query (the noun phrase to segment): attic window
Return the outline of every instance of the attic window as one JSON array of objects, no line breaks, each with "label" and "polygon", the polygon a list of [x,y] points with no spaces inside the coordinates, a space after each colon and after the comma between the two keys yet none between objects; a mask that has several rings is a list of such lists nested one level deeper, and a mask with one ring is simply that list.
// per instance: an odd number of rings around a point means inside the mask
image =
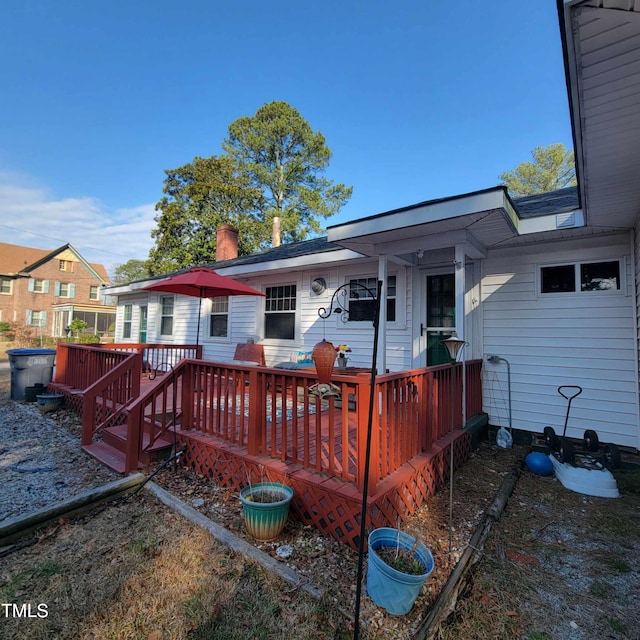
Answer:
[{"label": "attic window", "polygon": [[59,260],[59,270],[63,271],[72,272],[73,270],[73,262],[66,260]]}]

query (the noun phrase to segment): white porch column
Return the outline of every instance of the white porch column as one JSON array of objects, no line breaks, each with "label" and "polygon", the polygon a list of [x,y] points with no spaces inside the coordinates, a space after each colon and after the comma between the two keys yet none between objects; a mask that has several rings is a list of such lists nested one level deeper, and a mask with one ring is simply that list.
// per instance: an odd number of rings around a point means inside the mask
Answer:
[{"label": "white porch column", "polygon": [[381,255],[378,259],[378,278],[382,283],[380,299],[379,333],[378,346],[377,369],[379,374],[386,372],[386,334],[387,312],[387,305],[386,301],[387,297],[388,260],[387,255]]},{"label": "white porch column", "polygon": [[[455,293],[455,327],[457,335],[460,339],[465,339],[465,318],[466,314],[465,303],[466,272],[465,263],[465,253],[464,246],[455,244],[454,269]],[[466,424],[466,400],[465,396],[466,382],[466,367],[464,363],[466,360],[466,347],[463,347],[460,358],[463,363],[462,370],[462,415],[463,425]]]},{"label": "white porch column", "polygon": [[455,287],[455,329],[459,338],[464,339],[465,319],[465,288],[466,284],[465,271],[465,251],[463,245],[455,245],[454,271]]}]

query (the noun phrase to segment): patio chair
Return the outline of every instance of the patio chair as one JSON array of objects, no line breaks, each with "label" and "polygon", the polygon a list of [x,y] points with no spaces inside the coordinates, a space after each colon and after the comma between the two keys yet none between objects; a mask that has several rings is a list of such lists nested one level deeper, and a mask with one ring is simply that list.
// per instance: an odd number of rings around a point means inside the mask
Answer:
[{"label": "patio chair", "polygon": [[248,343],[241,343],[236,345],[233,360],[240,362],[251,362],[262,366],[266,366],[266,362],[264,352],[264,348],[262,344],[259,344],[247,342]]}]

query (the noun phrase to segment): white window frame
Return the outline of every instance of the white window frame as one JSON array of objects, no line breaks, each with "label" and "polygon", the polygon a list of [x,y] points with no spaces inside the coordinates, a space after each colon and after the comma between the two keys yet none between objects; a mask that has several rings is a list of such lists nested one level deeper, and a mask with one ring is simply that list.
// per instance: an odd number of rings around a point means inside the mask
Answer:
[{"label": "white window frame", "polygon": [[[262,325],[261,329],[264,341],[272,344],[295,343],[300,333],[299,321],[300,305],[300,283],[296,281],[287,281],[283,282],[274,282],[263,285],[265,294],[262,316]],[[295,287],[295,295],[293,299],[295,303],[295,308],[293,312],[289,309],[280,311],[281,313],[293,313],[294,319],[294,335],[290,338],[275,338],[266,336],[266,319],[268,314],[278,314],[279,310],[267,310],[268,299],[267,290],[279,287],[286,287],[289,286]]]},{"label": "white window frame", "polygon": [[[11,295],[13,291],[13,280],[10,278],[0,278],[0,295]],[[3,285],[5,282],[9,285],[8,289],[10,289],[7,291],[3,291]]]},{"label": "white window frame", "polygon": [[[95,301],[99,301],[100,297],[100,287],[97,285],[90,285],[89,290],[89,299]],[[92,296],[92,293],[95,288],[95,296]]]},{"label": "white window frame", "polygon": [[123,314],[122,337],[124,339],[130,339],[132,335],[133,304],[124,304],[123,307]]},{"label": "white window frame", "polygon": [[[406,270],[402,269],[389,269],[388,277],[395,277],[396,284],[395,303],[396,321],[387,321],[386,326],[387,329],[406,329]],[[377,286],[378,275],[368,270],[365,272],[350,272],[344,274],[344,284],[347,285],[347,296],[350,281],[374,278]],[[338,327],[358,329],[371,327],[371,320],[353,321],[348,320],[344,322],[338,317],[342,314],[336,314]]]},{"label": "white window frame", "polygon": [[[536,297],[545,299],[550,298],[601,295],[625,295],[626,289],[626,259],[618,257],[606,258],[576,260],[560,262],[540,263],[536,264]],[[619,268],[620,284],[619,288],[604,290],[582,290],[581,269],[582,265],[603,263],[618,262]],[[542,292],[542,269],[552,267],[562,267],[564,266],[573,266],[574,270],[574,274],[575,290],[564,292]]]},{"label": "white window frame", "polygon": [[[175,307],[175,296],[160,296],[159,301],[159,316],[160,320],[159,325],[159,332],[161,337],[171,337],[174,335]],[[169,332],[165,332],[164,323],[167,318],[171,318],[171,329]],[[171,300],[171,314],[165,313],[165,300]]]},{"label": "white window frame", "polygon": [[[46,310],[27,310],[27,315],[30,317],[28,323],[27,321],[27,326],[42,327],[46,327],[48,322]],[[36,314],[38,319],[36,323],[35,319]]]},{"label": "white window frame", "polygon": [[45,279],[32,278],[31,281],[32,283],[30,291],[32,293],[49,293],[49,281]]},{"label": "white window frame", "polygon": [[[231,314],[230,296],[219,296],[217,297],[209,298],[208,305],[208,323],[207,340],[214,342],[230,342]],[[211,335],[212,325],[214,317],[226,317],[226,335],[224,336]]]}]

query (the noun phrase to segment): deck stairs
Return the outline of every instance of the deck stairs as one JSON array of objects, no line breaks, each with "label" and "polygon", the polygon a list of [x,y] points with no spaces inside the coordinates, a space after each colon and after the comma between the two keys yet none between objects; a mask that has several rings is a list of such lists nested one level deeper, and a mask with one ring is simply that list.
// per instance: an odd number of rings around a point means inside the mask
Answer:
[{"label": "deck stairs", "polygon": [[[101,432],[102,439],[81,447],[84,451],[117,473],[124,474],[125,470],[127,439],[127,424],[105,427]],[[138,468],[144,468],[156,460],[164,458],[169,454],[174,445],[171,431],[162,435],[149,447],[149,434],[152,426],[159,434],[161,427],[160,416],[155,415],[155,420],[150,417],[145,418],[142,448],[142,452],[138,461]]]}]

